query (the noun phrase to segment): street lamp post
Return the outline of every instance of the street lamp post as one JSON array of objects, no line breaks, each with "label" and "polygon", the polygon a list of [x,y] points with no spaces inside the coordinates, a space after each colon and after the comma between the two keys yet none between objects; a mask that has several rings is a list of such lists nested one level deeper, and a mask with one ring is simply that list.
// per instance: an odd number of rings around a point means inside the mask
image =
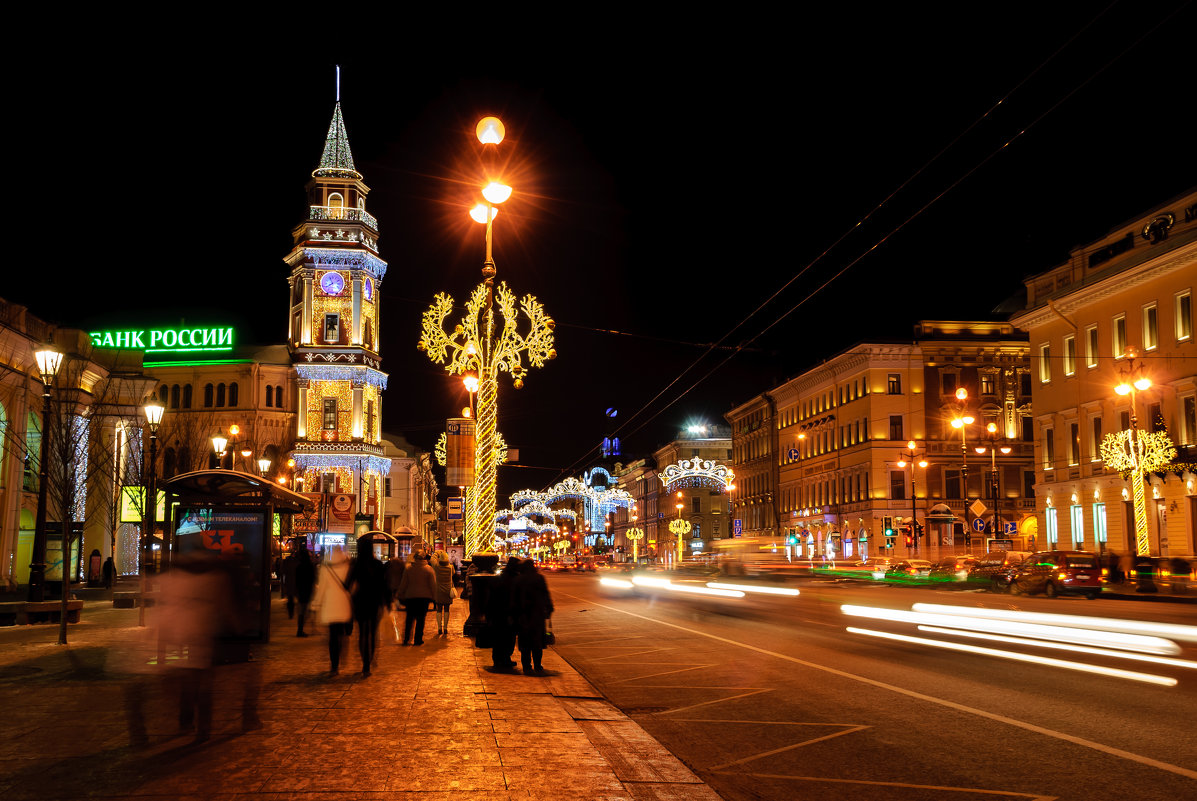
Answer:
[{"label": "street lamp post", "polygon": [[1001,533],[1000,508],[999,495],[1000,491],[998,471],[996,469],[996,457],[998,450],[1004,455],[1011,453],[1012,447],[1005,445],[997,446],[998,440],[1003,438],[998,437],[998,427],[995,423],[991,422],[985,426],[988,434],[989,446],[976,446],[975,450],[979,455],[983,455],[988,451],[991,457],[990,483],[991,497],[994,507],[993,535],[997,538]]},{"label": "street lamp post", "polygon": [[[475,370],[478,379],[477,414],[477,474],[475,478],[475,499],[471,509],[475,523],[472,527],[475,542],[466,541],[466,556],[493,544],[493,521],[496,508],[497,462],[495,455],[498,408],[498,371],[506,371],[512,376],[515,388],[521,388],[529,366],[540,367],[555,356],[553,331],[555,324],[532,295],[518,299],[519,312],[528,318],[531,327],[525,335],[518,332],[517,297],[504,281],[495,285],[496,270],[491,246],[495,206],[510,198],[512,188],[492,180],[482,191],[487,204],[479,204],[470,213],[475,220],[486,225],[486,256],[482,270],[483,282],[474,289],[465,305],[465,313],[460,322],[447,334],[443,327],[445,319],[454,309],[453,299],[445,293],[437,294],[433,304],[423,315],[422,334],[417,347],[453,375]],[[487,117],[478,123],[477,134],[483,145],[497,145],[504,137],[503,125],[497,118]]]},{"label": "street lamp post", "polygon": [[964,503],[965,536],[968,549],[971,554],[971,530],[968,516],[967,473],[967,463],[966,426],[973,423],[976,419],[967,412],[966,406],[968,393],[964,387],[960,387],[955,392],[958,408],[957,415],[951,421],[952,427],[960,429],[962,437],[961,495]]},{"label": "street lamp post", "polygon": [[[1137,348],[1127,348],[1125,367],[1120,368],[1121,379],[1115,390],[1117,394],[1130,397],[1130,428],[1125,446],[1116,453],[1112,449],[1107,456],[1107,448],[1103,442],[1103,456],[1107,464],[1115,469],[1123,469],[1124,464],[1130,468],[1133,499],[1136,556],[1149,555],[1151,551],[1150,538],[1147,521],[1143,472],[1158,466],[1145,464],[1145,457],[1166,456],[1169,448],[1149,448],[1151,436],[1145,441],[1137,426],[1136,392],[1151,388],[1152,380],[1143,373],[1142,362],[1136,369],[1135,361],[1138,356]],[[1116,455],[1127,459],[1123,460],[1109,458]],[[1155,460],[1166,463],[1170,457]],[[1176,455],[1173,448],[1170,456]]]},{"label": "street lamp post", "polygon": [[157,491],[156,486],[156,451],[157,435],[165,410],[164,406],[152,400],[143,407],[150,433],[150,452],[146,475],[146,497],[143,505],[145,509],[143,521],[141,565],[141,597],[139,605],[139,626],[145,626],[146,595],[149,588],[149,570],[153,555],[153,547],[154,533],[157,525],[156,514]]},{"label": "street lamp post", "polygon": [[[915,553],[918,554],[919,534],[917,520],[917,498],[915,466],[926,468],[928,464],[925,458],[919,456],[916,463],[915,440],[910,440],[907,444],[907,448],[910,457],[909,461],[911,481],[911,501],[912,505],[911,528]],[[907,466],[907,460],[903,457],[897,463],[900,468]],[[929,554],[930,550],[928,543],[927,551]]]},{"label": "street lamp post", "polygon": [[[63,354],[48,344],[34,354],[43,388],[43,408],[42,435],[40,444],[38,502],[28,592],[28,601],[43,601],[45,593],[46,530],[48,475],[48,446],[52,428],[50,424],[51,406],[51,387],[61,366]],[[64,572],[68,560],[64,554]]]}]

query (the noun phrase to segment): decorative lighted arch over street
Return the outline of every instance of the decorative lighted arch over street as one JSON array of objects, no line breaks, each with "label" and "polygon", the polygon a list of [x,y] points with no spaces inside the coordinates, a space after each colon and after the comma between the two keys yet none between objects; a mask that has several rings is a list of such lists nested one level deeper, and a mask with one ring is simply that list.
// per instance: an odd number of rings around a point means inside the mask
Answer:
[{"label": "decorative lighted arch over street", "polygon": [[707,488],[725,492],[734,479],[734,472],[724,464],[695,458],[691,460],[681,460],[676,464],[669,465],[657,475],[664,485],[664,492],[668,494],[676,490],[687,488]]}]

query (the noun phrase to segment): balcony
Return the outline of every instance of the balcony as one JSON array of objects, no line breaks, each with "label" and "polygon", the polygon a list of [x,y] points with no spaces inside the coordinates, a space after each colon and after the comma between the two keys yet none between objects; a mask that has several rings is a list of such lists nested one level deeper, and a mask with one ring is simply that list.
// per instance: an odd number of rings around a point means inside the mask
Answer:
[{"label": "balcony", "polygon": [[377,234],[378,230],[377,219],[363,209],[323,206],[310,206],[310,220],[319,221],[329,221],[342,220],[362,223]]}]

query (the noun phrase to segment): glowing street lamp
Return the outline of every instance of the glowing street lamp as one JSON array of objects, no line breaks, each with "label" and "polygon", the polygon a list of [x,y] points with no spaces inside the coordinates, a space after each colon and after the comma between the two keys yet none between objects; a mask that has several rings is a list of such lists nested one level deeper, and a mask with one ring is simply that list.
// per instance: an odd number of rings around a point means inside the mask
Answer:
[{"label": "glowing street lamp", "polygon": [[[510,191],[495,193],[495,187],[488,187],[485,195],[488,205],[482,218],[486,226],[486,256],[482,270],[483,282],[476,287],[465,304],[465,313],[460,322],[447,333],[444,328],[445,319],[454,309],[453,299],[446,293],[437,294],[432,306],[424,312],[418,349],[425,351],[433,363],[444,365],[447,372],[457,375],[472,371],[477,378],[477,466],[471,511],[475,523],[467,526],[466,557],[493,544],[493,518],[496,508],[497,462],[495,456],[498,408],[497,373],[502,370],[511,374],[515,389],[521,388],[529,367],[540,367],[555,356],[553,331],[555,324],[535,297],[526,295],[518,300],[505,281],[495,286],[496,269],[492,255],[493,204],[508,199]],[[493,118],[481,120],[476,131],[482,145],[497,145],[505,134],[502,123]],[[520,312],[529,321],[527,333],[520,333],[518,327]]]},{"label": "glowing street lamp", "polygon": [[1007,445],[998,446],[998,427],[996,423],[990,422],[985,426],[988,434],[989,446],[976,446],[975,450],[979,455],[983,455],[988,451],[991,456],[991,466],[990,477],[991,495],[994,505],[994,517],[993,532],[995,537],[1001,533],[999,486],[999,477],[996,468],[996,456],[999,450],[1004,456],[1012,452],[1012,448]]},{"label": "glowing street lamp", "polygon": [[957,415],[951,421],[952,427],[960,429],[962,437],[961,495],[964,503],[965,536],[971,553],[971,531],[968,516],[967,461],[966,426],[975,422],[975,417],[968,413],[966,408],[968,393],[964,387],[959,387],[955,393],[958,408]]},{"label": "glowing street lamp", "polygon": [[63,354],[49,344],[34,353],[40,379],[43,385],[43,404],[42,433],[39,457],[39,471],[38,502],[27,600],[39,602],[44,600],[45,587],[46,531],[48,475],[48,448],[52,428],[50,424],[51,408],[51,387],[62,364]]},{"label": "glowing street lamp", "polygon": [[907,450],[909,454],[909,462],[903,455],[896,464],[900,468],[905,468],[909,463],[911,480],[911,499],[912,505],[911,528],[912,540],[914,544],[914,552],[918,553],[919,537],[919,527],[917,523],[917,496],[915,466],[925,469],[928,465],[924,454],[920,455],[916,454],[916,444],[913,439],[907,442]]},{"label": "glowing street lamp", "polygon": [[143,599],[139,604],[139,626],[145,626],[145,594],[148,589],[149,569],[153,556],[152,546],[157,523],[156,518],[157,495],[156,480],[156,452],[157,434],[166,409],[162,405],[152,400],[143,407],[150,433],[150,453],[148,465],[144,505],[145,511],[142,529],[141,577]]}]

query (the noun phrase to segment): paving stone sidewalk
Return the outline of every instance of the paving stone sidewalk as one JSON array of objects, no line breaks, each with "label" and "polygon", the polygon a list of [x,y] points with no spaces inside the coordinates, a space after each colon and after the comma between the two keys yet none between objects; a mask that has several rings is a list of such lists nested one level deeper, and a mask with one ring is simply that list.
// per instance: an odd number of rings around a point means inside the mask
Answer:
[{"label": "paving stone sidewalk", "polygon": [[[298,639],[280,600],[273,601],[272,642],[255,647],[255,661],[216,669],[212,738],[202,743],[178,729],[176,696],[158,674],[141,671],[147,630],[137,627],[137,610],[114,610],[101,602],[89,602],[82,623],[70,626],[70,646],[56,646],[57,626],[0,628],[0,797],[6,801],[95,798],[154,800],[249,799],[328,801],[343,799],[555,799],[689,799],[715,801],[720,797],[636,724],[611,705],[551,649],[544,654],[545,676],[491,673],[489,655],[461,636],[428,636],[423,647],[399,646],[388,619],[383,623],[377,660],[370,677],[361,676],[355,631],[347,646],[340,676],[329,677],[326,631]],[[148,743],[131,746],[125,701],[140,691],[146,700]],[[259,686],[256,721],[246,730],[242,706],[245,686]],[[456,603],[452,629],[460,633],[466,607]]]}]

